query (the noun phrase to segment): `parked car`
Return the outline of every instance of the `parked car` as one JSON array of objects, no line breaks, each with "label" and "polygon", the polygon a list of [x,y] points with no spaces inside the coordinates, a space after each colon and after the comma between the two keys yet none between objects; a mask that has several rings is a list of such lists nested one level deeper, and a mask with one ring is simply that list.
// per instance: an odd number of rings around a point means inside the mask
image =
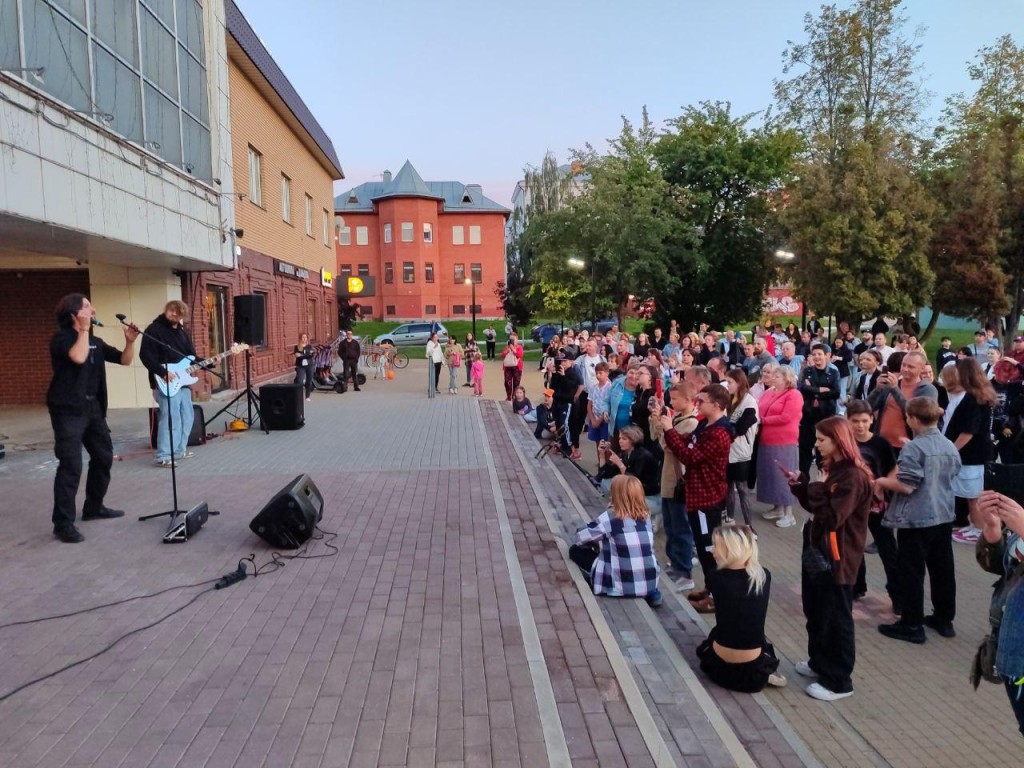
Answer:
[{"label": "parked car", "polygon": [[389,343],[397,347],[406,346],[425,346],[433,332],[438,333],[438,341],[443,344],[447,343],[448,332],[441,322],[414,322],[402,324],[393,329],[374,338],[374,344]]},{"label": "parked car", "polygon": [[[597,321],[597,332],[601,334],[606,334],[614,327],[618,325],[618,320],[615,318],[608,318]],[[577,332],[584,330],[591,331],[592,324],[590,320],[585,320],[573,326],[573,330]]]},{"label": "parked car", "polygon": [[531,330],[531,337],[534,341],[539,343],[546,347],[550,342],[553,336],[560,334],[562,331],[562,326],[558,324],[548,323],[534,326]]}]

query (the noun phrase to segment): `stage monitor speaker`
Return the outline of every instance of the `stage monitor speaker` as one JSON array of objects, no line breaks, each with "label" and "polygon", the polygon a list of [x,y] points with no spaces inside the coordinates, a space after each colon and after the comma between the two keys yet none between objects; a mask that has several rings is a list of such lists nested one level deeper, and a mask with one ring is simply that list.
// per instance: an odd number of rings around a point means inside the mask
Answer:
[{"label": "stage monitor speaker", "polygon": [[[197,533],[207,521],[210,513],[206,502],[201,502],[185,513],[173,515],[166,534],[163,538],[164,543],[178,543],[186,541]],[[211,514],[218,514],[216,511]]]},{"label": "stage monitor speaker", "polygon": [[266,345],[265,333],[266,323],[266,297],[262,294],[249,294],[247,295],[237,295],[233,297],[234,341],[247,344],[253,347]]},{"label": "stage monitor speaker", "polygon": [[263,425],[267,430],[296,430],[304,426],[304,395],[302,383],[287,383],[285,384],[269,384],[261,386],[259,391],[260,401],[260,414]]},{"label": "stage monitor speaker", "polygon": [[296,549],[309,539],[322,516],[323,506],[323,497],[316,485],[308,475],[300,475],[279,491],[253,519],[250,524],[250,529],[259,536],[273,546],[284,549]]}]

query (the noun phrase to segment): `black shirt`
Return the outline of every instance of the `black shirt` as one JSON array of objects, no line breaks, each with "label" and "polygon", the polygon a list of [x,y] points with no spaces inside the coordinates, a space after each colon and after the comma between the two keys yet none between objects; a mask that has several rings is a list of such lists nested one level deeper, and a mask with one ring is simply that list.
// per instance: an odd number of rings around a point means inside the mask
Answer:
[{"label": "black shirt", "polygon": [[192,342],[181,323],[174,325],[163,315],[159,315],[146,329],[140,345],[139,359],[149,372],[149,383],[151,388],[156,388],[156,376],[165,376],[164,363],[173,364],[187,358],[196,359],[196,353]]},{"label": "black shirt", "polygon": [[966,466],[984,464],[991,459],[990,427],[992,419],[992,408],[977,401],[970,393],[966,393],[955,409],[942,433],[953,442],[962,434],[972,434],[971,438],[959,451],[962,464]]},{"label": "black shirt", "polygon": [[876,478],[885,477],[896,465],[896,459],[894,450],[887,440],[879,436],[873,434],[868,441],[857,443],[861,457],[869,467]]},{"label": "black shirt", "polygon": [[104,417],[107,410],[107,393],[105,373],[105,362],[120,363],[122,352],[89,333],[89,353],[84,363],[78,364],[71,360],[68,353],[78,340],[78,332],[71,328],[62,328],[51,339],[50,352],[53,375],[47,394],[47,406],[52,411],[84,412],[90,399],[98,400]]},{"label": "black shirt", "polygon": [[312,359],[314,352],[312,345],[306,345],[300,348],[297,344],[293,350],[293,354],[299,355],[295,357],[295,368],[309,368],[312,364]]},{"label": "black shirt", "polygon": [[936,354],[936,376],[948,363],[956,360],[956,354],[954,350],[940,348]]},{"label": "black shirt", "polygon": [[[555,372],[551,375],[550,386],[554,391],[554,398],[555,402],[564,403],[572,402],[576,396],[576,392],[582,383],[574,366],[569,366],[564,372],[560,371],[556,368]],[[556,362],[556,366],[561,364]]]},{"label": "black shirt", "polygon": [[716,621],[713,639],[724,647],[737,650],[761,649],[765,640],[764,630],[771,586],[771,573],[765,568],[766,580],[759,595],[752,591],[749,577],[744,569],[717,569],[706,575],[708,587],[714,598]]}]

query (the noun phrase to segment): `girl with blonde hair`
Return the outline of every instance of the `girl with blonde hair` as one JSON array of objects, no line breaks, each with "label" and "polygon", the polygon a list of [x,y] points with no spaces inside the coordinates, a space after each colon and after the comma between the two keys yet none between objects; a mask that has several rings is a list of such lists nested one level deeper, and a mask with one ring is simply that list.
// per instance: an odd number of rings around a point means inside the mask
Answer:
[{"label": "girl with blonde hair", "polygon": [[784,677],[776,673],[779,663],[771,643],[766,640],[764,630],[770,594],[771,575],[759,562],[757,541],[753,530],[748,525],[725,525],[714,529],[712,536],[713,555],[718,568],[706,575],[708,589],[714,598],[716,625],[696,651],[703,671],[717,684],[727,689],[747,693],[759,693],[766,685],[783,686],[787,683]]},{"label": "girl with blonde hair", "polygon": [[576,541],[569,549],[570,559],[580,567],[595,594],[616,597],[644,597],[654,607],[660,607],[662,600],[657,584],[660,570],[655,557],[653,535],[649,521],[649,512],[643,486],[636,477],[629,475],[618,475],[611,480],[609,509],[585,527],[577,531]]}]

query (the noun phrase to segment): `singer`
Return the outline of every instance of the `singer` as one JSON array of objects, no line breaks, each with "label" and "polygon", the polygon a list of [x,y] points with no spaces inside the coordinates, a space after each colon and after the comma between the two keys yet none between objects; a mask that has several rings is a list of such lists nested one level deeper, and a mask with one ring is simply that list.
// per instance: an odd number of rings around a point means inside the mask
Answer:
[{"label": "singer", "polygon": [[106,422],[107,402],[105,362],[130,365],[134,356],[134,344],[139,331],[124,327],[125,349],[121,351],[92,335],[91,328],[95,322],[93,306],[83,294],[73,293],[62,298],[56,308],[57,333],[51,339],[50,348],[53,376],[47,395],[47,404],[55,437],[54,453],[59,462],[54,482],[54,503],[52,519],[56,538],[65,543],[78,543],[85,539],[74,525],[76,517],[76,497],[83,466],[81,451],[84,446],[90,457],[82,516],[83,521],[121,517],[124,512],[107,508],[103,503],[110,480],[113,450],[109,427]]},{"label": "singer", "polygon": [[[173,300],[166,304],[163,314],[155,318],[145,331],[140,351],[140,360],[149,372],[149,381],[160,415],[157,425],[157,466],[171,467],[171,448],[173,443],[176,461],[194,455],[186,449],[194,418],[191,388],[183,387],[172,397],[164,396],[157,387],[156,380],[158,376],[169,381],[175,376],[166,370],[163,363],[166,349],[169,355],[178,354],[166,362],[175,364],[184,358],[195,359],[196,355],[193,343],[183,327],[183,322],[190,312],[188,306],[183,301]],[[167,425],[167,408],[171,409],[174,435],[169,435]],[[162,350],[157,340],[165,345]]]}]

